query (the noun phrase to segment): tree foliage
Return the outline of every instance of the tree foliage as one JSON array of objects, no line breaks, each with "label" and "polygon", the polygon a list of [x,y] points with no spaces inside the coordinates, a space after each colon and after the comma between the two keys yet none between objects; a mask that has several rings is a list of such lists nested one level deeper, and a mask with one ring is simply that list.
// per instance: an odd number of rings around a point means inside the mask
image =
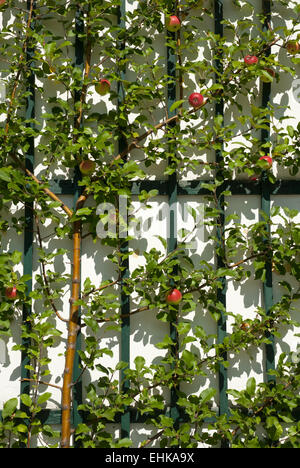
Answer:
[{"label": "tree foliage", "polygon": [[[61,389],[63,418],[61,447],[69,447],[71,432],[69,420],[73,387],[72,368],[78,352],[81,368],[80,379],[91,372],[83,403],[79,408],[83,416],[74,433],[74,442],[83,448],[127,447],[133,443],[128,437],[115,436],[109,428],[129,409],[140,415],[151,432],[139,446],[186,447],[229,445],[240,448],[299,448],[299,352],[286,346],[264,383],[250,376],[244,389],[229,388],[230,414],[218,414],[217,372],[246,351],[253,360],[258,353],[290,332],[298,342],[300,230],[298,211],[276,206],[246,227],[236,215],[227,215],[233,180],[243,180],[247,187],[277,186],[276,170],[292,178],[299,176],[299,151],[300,123],[296,122],[285,99],[276,99],[281,89],[290,89],[299,72],[300,55],[288,53],[287,42],[300,36],[298,1],[272,1],[272,22],[254,2],[233,0],[230,4],[232,16],[223,18],[223,36],[214,30],[214,2],[147,0],[129,4],[124,13],[121,0],[56,1],[29,1],[27,5],[10,0],[1,5],[2,21],[0,48],[2,81],[6,88],[6,98],[0,105],[0,188],[1,192],[0,333],[13,339],[16,324],[21,327],[22,341],[15,344],[15,352],[26,354],[28,377],[22,379],[30,385],[30,391],[15,396],[4,404],[0,429],[0,447],[30,447],[42,434],[49,447],[56,447],[58,434],[41,416],[55,388]],[[149,181],[158,177],[167,180],[175,175],[182,181],[187,174],[201,181],[205,200],[204,227],[216,253],[212,263],[193,255],[189,242],[197,239],[197,210],[189,208],[193,221],[174,249],[169,249],[168,239],[158,235],[162,247],[140,250],[140,264],[128,272],[126,267],[136,255],[134,234],[126,229],[128,221],[136,233],[141,223],[135,201],[147,209],[159,193]],[[149,363],[148,356],[137,355],[129,369],[104,342],[109,333],[118,338],[125,319],[148,314],[154,317],[158,330],[170,322],[173,331],[159,340],[152,336],[160,356]],[[220,296],[225,280],[240,285],[255,280],[258,290],[272,270],[280,285],[280,297],[269,310],[261,306],[249,317],[226,310]],[[80,250],[91,240],[104,257],[101,282],[97,284],[86,271],[80,288]],[[38,273],[33,277],[22,270],[23,255],[8,241],[32,229]],[[55,189],[54,179],[75,181],[78,194],[73,207]],[[66,343],[64,374],[54,376],[51,365],[58,343]],[[230,324],[222,341],[199,317],[206,317],[217,326],[225,316]],[[165,17],[176,13],[182,21],[179,33],[169,33],[165,26]],[[167,305],[165,296],[174,285],[183,293],[180,305]],[[192,91],[202,92],[205,103],[199,108],[191,108],[187,99]],[[80,163],[88,158],[97,164],[92,174],[84,175],[78,170]],[[102,78],[112,83],[108,94],[102,97],[94,90]],[[170,395],[174,394],[180,423],[176,424],[168,408]],[[5,289],[17,285],[17,300],[6,299]],[[262,86],[266,92],[272,88],[274,98],[267,103],[261,102]],[[246,66],[243,58],[248,54],[258,56],[258,63]],[[132,188],[136,180],[146,181],[136,197]],[[65,315],[63,299],[70,293],[70,315]],[[133,307],[124,313],[124,294],[132,299]],[[79,330],[83,346],[79,352],[74,349]],[[173,71],[166,59],[166,49],[176,65]],[[273,167],[259,158],[270,153]],[[108,234],[99,239],[99,221]],[[34,144],[37,166],[31,168]],[[124,219],[123,203],[127,206],[128,220]],[[99,213],[99,205],[113,209]],[[35,115],[29,106],[35,97]],[[176,89],[176,95],[170,103],[170,93]]]}]

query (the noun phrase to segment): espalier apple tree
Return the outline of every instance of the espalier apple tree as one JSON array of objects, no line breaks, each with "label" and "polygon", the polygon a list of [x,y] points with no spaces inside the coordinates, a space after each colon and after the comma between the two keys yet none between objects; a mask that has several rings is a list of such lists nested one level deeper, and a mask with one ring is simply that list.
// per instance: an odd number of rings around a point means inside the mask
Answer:
[{"label": "espalier apple tree", "polygon": [[[218,413],[217,373],[226,368],[244,352],[253,360],[273,341],[299,335],[300,228],[296,210],[276,207],[256,221],[251,218],[245,235],[245,227],[236,215],[225,216],[231,193],[227,183],[239,177],[259,193],[260,183],[276,186],[278,169],[293,179],[299,177],[300,125],[285,99],[275,99],[278,90],[290,91],[292,82],[299,74],[299,27],[300,7],[297,1],[272,1],[271,19],[264,7],[271,2],[223,1],[233,16],[224,15],[223,34],[214,29],[215,1],[178,1],[146,0],[128,3],[127,11],[120,0],[45,1],[33,0],[26,2],[1,1],[0,55],[2,79],[6,87],[6,98],[0,105],[0,210],[1,251],[0,258],[0,330],[5,342],[16,340],[13,353],[23,356],[26,373],[21,376],[22,392],[3,403],[0,431],[0,447],[35,447],[37,443],[51,447],[113,448],[132,446],[131,434],[114,434],[109,425],[129,412],[142,416],[149,434],[139,443],[139,447],[195,447],[202,444],[212,447],[300,448],[299,401],[299,353],[285,344],[265,382],[250,377],[242,388],[227,388],[230,413]],[[137,219],[131,182],[153,178],[156,170],[165,180],[190,174],[196,179],[201,175],[205,197],[204,224],[208,234],[207,245],[213,244],[217,261],[209,262],[190,252],[188,240],[197,231],[195,222],[172,249],[167,239],[160,235],[161,247],[136,251],[127,247],[133,239],[125,224]],[[147,354],[136,356],[130,368],[105,342],[106,335],[117,341],[123,323],[131,317],[140,317],[141,327],[150,315],[159,330],[170,323],[170,332],[161,340],[150,336],[160,354],[152,361]],[[258,305],[253,315],[228,311],[221,299],[225,279],[241,286],[254,281],[258,290],[268,277],[270,264],[281,288],[270,310]],[[13,241],[25,233],[26,259],[32,238],[37,268],[34,277]],[[99,239],[96,231],[100,216],[96,209],[106,202],[113,211],[100,214],[103,223],[113,220],[116,226],[113,234]],[[100,279],[96,282],[81,262],[82,251],[90,240],[94,243],[94,265]],[[74,424],[71,418],[73,394],[81,381],[88,382],[79,410],[81,419]],[[146,184],[137,196],[141,206],[148,207],[159,192]],[[45,409],[54,402],[61,415],[59,430],[45,420]],[[231,323],[221,340],[205,323],[219,324],[225,315]],[[72,179],[76,194],[73,202],[63,196],[64,181]],[[273,91],[274,100],[263,104],[260,99],[262,86]],[[181,419],[176,421],[168,409],[170,393]],[[129,272],[125,265],[139,254],[141,263]],[[134,299],[134,307],[124,312],[124,297]],[[119,200],[126,197],[127,221]],[[73,375],[74,363],[80,363],[80,374]],[[233,117],[224,118],[221,108]],[[75,346],[80,335],[81,350]]]}]

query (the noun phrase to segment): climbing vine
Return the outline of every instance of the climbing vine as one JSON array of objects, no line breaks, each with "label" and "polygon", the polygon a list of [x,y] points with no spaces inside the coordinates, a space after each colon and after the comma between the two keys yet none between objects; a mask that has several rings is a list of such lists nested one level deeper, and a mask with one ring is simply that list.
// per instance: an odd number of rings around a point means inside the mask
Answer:
[{"label": "climbing vine", "polygon": [[[276,205],[248,225],[229,211],[235,181],[244,185],[251,193],[260,194],[264,187],[277,187],[279,179],[299,180],[299,154],[300,126],[285,99],[277,99],[280,93],[292,90],[299,74],[300,55],[299,4],[295,1],[252,2],[235,0],[227,3],[231,16],[223,15],[221,32],[215,29],[215,2],[209,0],[151,1],[129,2],[125,12],[121,0],[52,1],[30,0],[23,2],[4,0],[1,4],[0,58],[1,88],[6,93],[0,104],[0,190],[1,228],[0,281],[0,333],[5,343],[14,342],[13,352],[25,359],[26,375],[21,375],[22,392],[3,403],[0,437],[1,448],[46,447],[120,448],[134,446],[133,438],[112,429],[128,412],[141,420],[148,431],[138,447],[178,447],[299,448],[299,330],[300,230],[298,210]],[[134,242],[144,226],[140,210],[151,210],[161,192],[151,181],[164,178],[167,195],[176,176],[184,190],[187,176],[201,183],[203,211],[187,207],[191,220],[171,249],[169,236],[157,235],[158,247],[137,249]],[[244,388],[227,388],[228,412],[219,411],[218,375],[245,351],[252,361],[290,333],[294,349],[285,342],[273,368],[269,368],[263,382],[249,375]],[[152,359],[140,352],[129,366],[107,343],[107,335],[119,341],[122,328],[130,318],[152,316],[157,331],[169,328],[161,339],[150,335],[159,356]],[[250,315],[229,311],[224,302],[224,282],[240,285],[255,281],[258,291],[273,276],[281,294],[269,308],[261,305]],[[24,255],[13,244],[25,234],[25,244],[32,235],[36,268],[34,276],[23,267]],[[61,393],[59,429],[44,419],[55,392]],[[210,262],[193,253],[201,232],[206,234],[205,244],[214,246],[214,256]],[[85,387],[77,424],[72,423],[72,396],[81,380]],[[80,259],[91,244],[94,252],[93,262],[99,278],[96,282]],[[227,329],[221,340],[216,330],[226,317]],[[63,194],[71,179],[74,196],[72,200]],[[262,89],[274,97],[267,102],[261,102]],[[80,373],[73,375],[74,362],[79,362]],[[131,308],[123,305],[131,298]],[[140,180],[142,189],[134,190]],[[99,266],[99,251],[103,256]]]}]

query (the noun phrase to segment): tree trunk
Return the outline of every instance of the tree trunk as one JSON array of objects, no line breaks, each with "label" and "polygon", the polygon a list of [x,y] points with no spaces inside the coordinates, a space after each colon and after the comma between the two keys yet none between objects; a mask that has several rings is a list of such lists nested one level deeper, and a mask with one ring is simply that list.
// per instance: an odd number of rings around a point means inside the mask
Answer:
[{"label": "tree trunk", "polygon": [[[81,250],[82,224],[81,220],[76,220],[73,224],[73,258],[72,281],[72,288],[70,302],[70,312],[68,324],[68,332],[67,345],[65,359],[65,366],[63,378],[62,397],[62,418],[61,441],[61,448],[70,448],[71,423],[72,388],[72,382],[74,362],[76,351],[76,340],[78,332],[80,328],[79,323],[79,307],[76,303],[80,297],[80,293],[81,287],[80,283],[81,261]],[[83,206],[88,196],[85,191],[77,200],[75,212]]]},{"label": "tree trunk", "polygon": [[72,389],[72,381],[74,360],[76,351],[76,340],[79,329],[79,319],[78,310],[79,308],[76,302],[79,298],[80,294],[80,276],[81,254],[81,221],[74,221],[73,244],[73,261],[72,284],[72,292],[70,300],[70,313],[68,327],[68,333],[67,346],[65,360],[65,366],[63,379],[62,396],[62,419],[61,442],[61,448],[70,448],[71,421]]}]

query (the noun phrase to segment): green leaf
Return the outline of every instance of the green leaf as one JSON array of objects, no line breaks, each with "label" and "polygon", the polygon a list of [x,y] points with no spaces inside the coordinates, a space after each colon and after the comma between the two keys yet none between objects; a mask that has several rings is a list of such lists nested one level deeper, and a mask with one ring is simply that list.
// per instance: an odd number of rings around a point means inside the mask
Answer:
[{"label": "green leaf", "polygon": [[196,357],[192,352],[185,349],[182,353],[182,359],[185,363],[188,368],[190,369],[196,366],[197,362]]},{"label": "green leaf", "polygon": [[256,382],[254,377],[252,377],[248,379],[246,386],[246,390],[248,394],[248,395],[253,396],[255,394],[256,386]]},{"label": "green leaf", "polygon": [[268,433],[269,437],[273,440],[277,440],[282,434],[283,433],[283,429],[276,416],[268,416],[266,420],[266,428],[268,429]]},{"label": "green leaf", "polygon": [[141,356],[137,356],[134,360],[135,366],[137,371],[140,372],[143,368],[145,365],[145,359]]},{"label": "green leaf", "polygon": [[18,403],[18,399],[16,398],[11,398],[11,399],[4,403],[4,404],[2,412],[2,418],[4,419],[8,417],[11,417],[16,410],[17,408]]},{"label": "green leaf", "polygon": [[92,213],[92,209],[90,208],[85,207],[83,208],[82,208],[78,210],[77,210],[76,214],[77,216],[90,215]]},{"label": "green leaf", "polygon": [[171,113],[185,102],[185,100],[181,100],[174,102],[171,106],[169,111],[171,112]]},{"label": "green leaf", "polygon": [[190,331],[191,327],[191,324],[187,322],[180,322],[177,327],[178,333],[179,335],[186,334]]},{"label": "green leaf", "polygon": [[170,337],[169,335],[165,335],[163,341],[156,344],[156,347],[160,349],[166,349],[173,345],[174,345],[174,343]]},{"label": "green leaf", "polygon": [[113,448],[127,448],[132,446],[132,442],[131,440],[127,438],[122,438],[124,439],[121,439],[112,445]]},{"label": "green leaf", "polygon": [[45,47],[44,45],[46,55],[49,57],[53,56],[54,53],[57,49],[57,43],[55,42],[51,42],[46,44],[45,43]]},{"label": "green leaf", "polygon": [[25,433],[28,431],[28,427],[24,424],[18,424],[16,428],[18,432]]},{"label": "green leaf", "polygon": [[160,241],[165,249],[167,249],[167,243],[166,239],[159,235],[155,235],[154,237],[157,237]]},{"label": "green leaf", "polygon": [[273,76],[265,70],[262,70],[261,72],[263,76],[267,79],[267,82],[273,82]]},{"label": "green leaf", "polygon": [[26,394],[21,394],[20,397],[21,400],[24,405],[30,407],[32,404],[32,400],[30,396]]},{"label": "green leaf", "polygon": [[212,388],[208,388],[208,389],[203,390],[200,395],[201,403],[202,404],[203,404],[212,399],[216,393],[216,389]]},{"label": "green leaf", "polygon": [[294,127],[293,127],[289,125],[288,124],[287,129],[288,133],[291,138],[293,138],[295,131]]},{"label": "green leaf", "polygon": [[10,182],[11,181],[10,170],[9,168],[0,168],[0,179],[6,182]]},{"label": "green leaf", "polygon": [[45,402],[50,398],[52,394],[49,392],[45,392],[44,394],[40,395],[37,401],[37,404],[41,404]]},{"label": "green leaf", "polygon": [[19,264],[21,261],[22,257],[22,253],[18,251],[14,251],[11,258],[13,263],[15,264]]}]

